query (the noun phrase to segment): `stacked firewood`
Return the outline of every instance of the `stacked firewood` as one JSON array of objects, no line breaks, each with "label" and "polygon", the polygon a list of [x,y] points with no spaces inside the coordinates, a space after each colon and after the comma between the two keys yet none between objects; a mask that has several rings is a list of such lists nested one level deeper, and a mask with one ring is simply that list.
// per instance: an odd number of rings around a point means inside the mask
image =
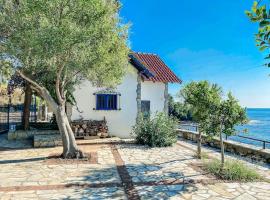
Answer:
[{"label": "stacked firewood", "polygon": [[108,128],[106,120],[105,119],[100,121],[94,120],[85,120],[75,121],[71,123],[71,126],[75,136],[75,138],[83,138],[91,136],[97,136],[102,138],[107,137],[108,137]]}]

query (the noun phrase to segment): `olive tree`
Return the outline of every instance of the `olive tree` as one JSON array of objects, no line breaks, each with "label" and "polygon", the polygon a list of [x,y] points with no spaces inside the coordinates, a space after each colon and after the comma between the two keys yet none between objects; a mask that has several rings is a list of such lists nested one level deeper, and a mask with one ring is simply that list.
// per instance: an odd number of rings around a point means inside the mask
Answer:
[{"label": "olive tree", "polygon": [[[67,93],[73,89],[84,80],[88,80],[94,85],[108,87],[113,87],[119,83],[125,72],[125,68],[128,62],[127,31],[127,26],[122,24],[119,15],[120,3],[116,0],[93,0],[89,1],[81,0],[74,1],[64,0],[38,0],[34,1],[28,0],[19,0],[13,1],[1,0],[0,9],[0,54],[5,62],[10,61],[8,66],[3,64],[0,69],[6,74],[11,72],[19,75],[30,84],[32,89],[42,97],[52,109],[56,116],[58,126],[62,137],[63,145],[63,152],[62,156],[65,158],[76,158],[83,157],[83,153],[79,149],[76,144],[74,135],[65,112],[65,104],[67,100]],[[53,92],[49,92],[46,82],[47,79],[54,80]]]},{"label": "olive tree", "polygon": [[198,129],[197,146],[198,144],[197,150],[197,154],[198,158],[201,158],[201,141],[202,131],[206,134],[209,128],[210,113],[211,113],[213,106],[219,103],[221,99],[221,88],[219,87],[215,84],[211,84],[207,81],[200,81],[198,82],[193,82],[189,83],[183,87],[184,88],[180,91],[180,95],[188,106],[190,106],[192,113],[192,119],[198,123]]},{"label": "olive tree", "polygon": [[233,97],[231,93],[228,93],[227,98],[223,100],[221,100],[212,106],[212,109],[210,110],[209,121],[207,131],[209,135],[214,136],[219,136],[221,152],[221,170],[223,170],[224,166],[225,159],[224,150],[223,135],[228,135],[226,136],[234,135],[237,133],[236,126],[239,125],[245,124],[247,122],[247,118],[245,109],[240,106],[238,100]]}]

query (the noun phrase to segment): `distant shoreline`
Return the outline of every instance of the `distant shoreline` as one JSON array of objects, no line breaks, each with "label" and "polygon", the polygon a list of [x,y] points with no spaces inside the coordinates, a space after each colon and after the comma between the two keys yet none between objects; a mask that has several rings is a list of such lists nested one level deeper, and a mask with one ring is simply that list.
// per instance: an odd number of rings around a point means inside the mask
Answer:
[{"label": "distant shoreline", "polygon": [[246,109],[270,109],[270,108],[254,108],[246,107]]}]

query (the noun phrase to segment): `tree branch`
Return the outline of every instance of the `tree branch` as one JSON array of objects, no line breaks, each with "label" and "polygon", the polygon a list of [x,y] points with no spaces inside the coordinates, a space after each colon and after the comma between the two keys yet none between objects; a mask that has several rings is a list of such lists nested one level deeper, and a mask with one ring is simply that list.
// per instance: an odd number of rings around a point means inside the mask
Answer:
[{"label": "tree branch", "polygon": [[63,87],[64,89],[68,84],[69,83],[73,80],[73,77],[75,77],[82,71],[80,70],[72,74],[71,78],[64,82]]},{"label": "tree branch", "polygon": [[66,70],[65,70],[63,79],[61,84],[61,88],[60,92],[61,90],[61,95],[63,98],[64,100],[66,98],[65,89],[65,85],[66,87],[65,83],[66,83],[67,76],[66,72],[67,74]]},{"label": "tree branch", "polygon": [[15,72],[22,77],[24,79],[29,82],[32,86],[36,88],[36,90],[39,90],[41,92],[43,89],[43,87],[41,86],[36,82],[24,74],[22,71],[18,70]]},{"label": "tree branch", "polygon": [[64,65],[62,65],[57,73],[56,84],[55,83],[56,91],[56,95],[60,105],[62,105],[64,103],[64,99],[60,91],[60,81],[62,72],[64,68]]},{"label": "tree branch", "polygon": [[19,70],[17,70],[16,73],[17,73],[24,79],[30,83],[32,88],[37,92],[39,93],[42,98],[46,100],[46,101],[52,108],[55,113],[56,113],[58,106],[57,104],[50,94],[47,89],[41,86],[36,82],[27,76],[22,72]]}]

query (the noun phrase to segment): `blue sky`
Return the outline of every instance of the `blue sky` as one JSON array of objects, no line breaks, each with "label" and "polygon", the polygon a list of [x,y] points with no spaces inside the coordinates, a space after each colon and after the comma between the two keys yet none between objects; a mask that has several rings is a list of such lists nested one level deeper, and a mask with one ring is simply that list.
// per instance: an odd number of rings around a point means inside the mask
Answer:
[{"label": "blue sky", "polygon": [[[121,16],[125,22],[131,22],[130,37],[130,46],[135,51],[153,53],[159,54],[162,58],[184,82],[184,84],[192,80],[208,80],[223,87],[224,92],[232,91],[234,95],[238,98],[241,104],[246,107],[270,107],[270,69],[262,66],[264,61],[262,53],[258,51],[254,41],[254,35],[257,30],[257,25],[250,22],[245,15],[244,11],[250,8],[253,2],[252,0],[188,0],[122,0],[123,6],[121,12]],[[170,93],[174,95],[180,90],[181,85],[170,85]]]}]

